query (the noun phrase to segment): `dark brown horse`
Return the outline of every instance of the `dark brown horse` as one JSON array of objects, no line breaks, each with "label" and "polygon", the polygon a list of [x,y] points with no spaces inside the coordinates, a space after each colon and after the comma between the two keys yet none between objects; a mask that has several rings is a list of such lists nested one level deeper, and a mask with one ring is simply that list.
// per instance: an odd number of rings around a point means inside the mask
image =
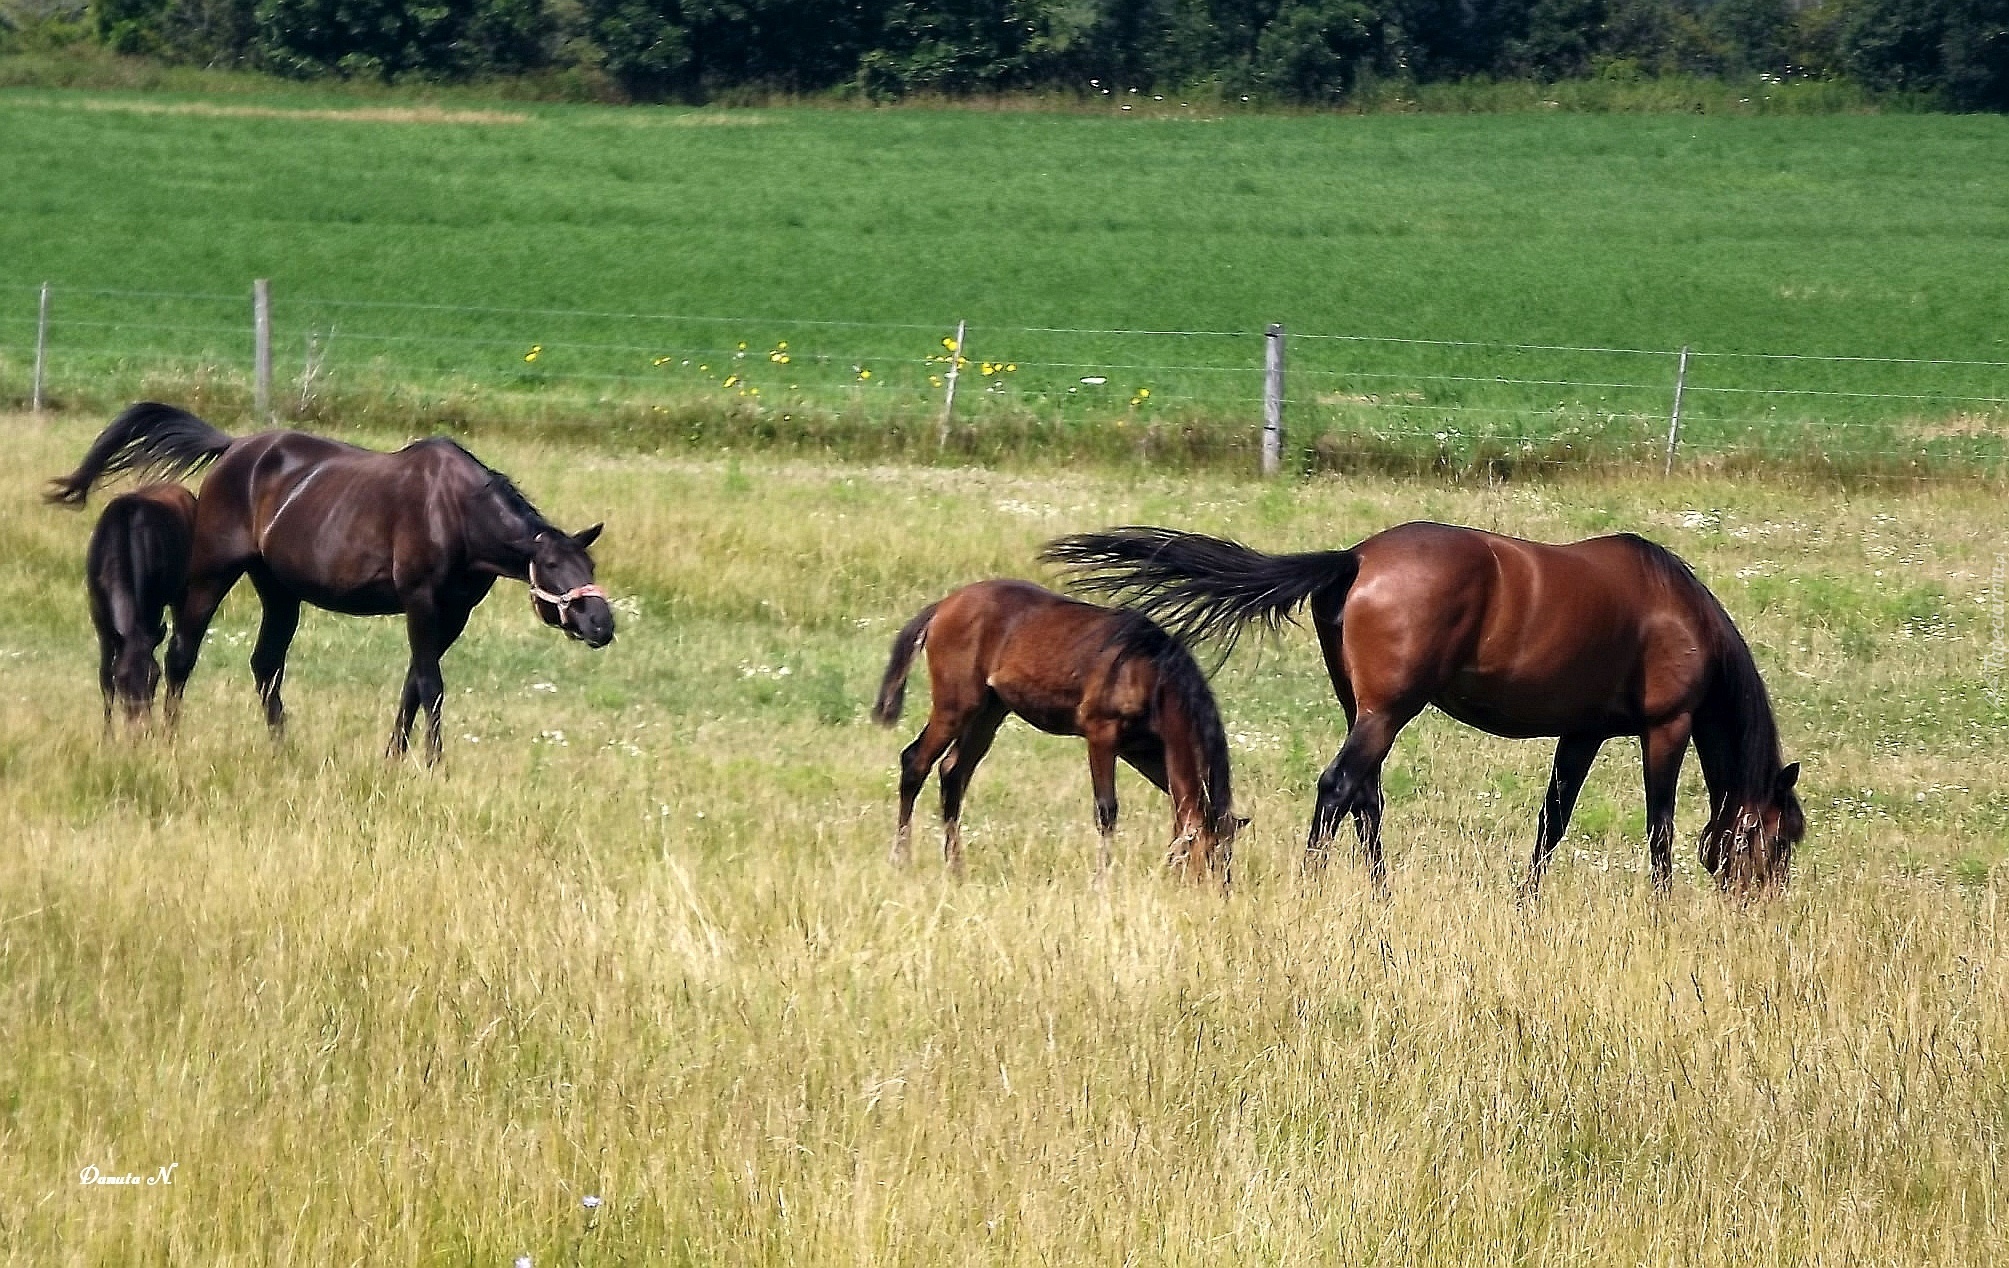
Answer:
[{"label": "dark brown horse", "polygon": [[1233,637],[1251,621],[1274,626],[1307,601],[1331,681],[1348,719],[1348,738],[1320,779],[1305,863],[1322,864],[1341,816],[1352,813],[1376,884],[1386,884],[1380,837],[1382,764],[1399,730],[1430,704],[1468,725],[1506,738],[1560,737],[1524,893],[1535,894],[1594,757],[1605,740],[1633,734],[1643,745],[1650,866],[1656,890],[1669,887],[1677,775],[1692,736],[1712,805],[1700,848],[1701,862],[1728,890],[1783,885],[1805,822],[1794,789],[1799,765],[1782,765],[1774,716],[1748,647],[1721,605],[1676,555],[1639,537],[1621,534],[1559,547],[1433,523],[1409,523],[1375,535],[1349,550],[1272,556],[1220,539],[1156,528],[1128,528],[1059,539],[1044,556],[1071,569],[1089,593],[1130,595],[1186,638]]},{"label": "dark brown horse", "polygon": [[926,645],[932,697],[929,722],[900,758],[900,810],[891,860],[904,866],[910,857],[910,825],[915,799],[939,761],[945,861],[957,875],[963,866],[959,821],[964,791],[1006,716],[1015,713],[1048,734],[1086,738],[1100,841],[1096,876],[1106,873],[1117,815],[1114,766],[1119,757],[1172,798],[1175,822],[1168,864],[1198,878],[1215,873],[1224,887],[1228,883],[1233,837],[1243,822],[1232,813],[1228,745],[1206,677],[1184,646],[1142,615],[1070,600],[1025,581],[991,580],[963,587],[917,614],[897,635],[872,716],[889,728],[899,719],[912,658]]},{"label": "dark brown horse", "polygon": [[179,483],[156,483],[121,495],[109,501],[93,530],[86,554],[86,581],[91,616],[97,632],[100,652],[100,680],[106,726],[110,728],[115,704],[122,705],[128,723],[136,723],[151,712],[161,673],[154,651],[166,635],[165,613],[184,593],[196,514],[196,497]]},{"label": "dark brown horse", "polygon": [[427,709],[427,760],[436,762],[441,750],[442,657],[498,578],[525,580],[541,620],[596,648],[613,640],[614,618],[587,552],[601,525],[570,536],[550,524],[509,481],[450,440],[430,439],[387,454],[297,432],[275,431],[235,439],[176,407],[145,402],[128,408],[97,438],[74,474],[53,481],[52,501],[81,502],[101,476],[124,470],[180,475],[214,462],[202,485],[188,576],[167,658],[168,714],[172,720],[209,623],[223,598],[241,577],[249,575],[265,610],[250,665],[273,731],[283,728],[282,678],[302,602],[347,615],[404,615],[412,654],[388,752],[403,755],[418,707]]}]

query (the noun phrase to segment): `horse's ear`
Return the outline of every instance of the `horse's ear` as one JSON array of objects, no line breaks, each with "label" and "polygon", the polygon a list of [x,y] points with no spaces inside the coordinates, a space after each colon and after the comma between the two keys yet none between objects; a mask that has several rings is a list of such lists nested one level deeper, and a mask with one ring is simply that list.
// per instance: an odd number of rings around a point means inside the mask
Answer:
[{"label": "horse's ear", "polygon": [[1774,792],[1776,796],[1782,796],[1789,792],[1795,787],[1800,771],[1800,765],[1797,761],[1784,767],[1774,779]]},{"label": "horse's ear", "polygon": [[575,545],[582,549],[590,547],[600,536],[604,527],[604,523],[597,523],[571,537]]}]

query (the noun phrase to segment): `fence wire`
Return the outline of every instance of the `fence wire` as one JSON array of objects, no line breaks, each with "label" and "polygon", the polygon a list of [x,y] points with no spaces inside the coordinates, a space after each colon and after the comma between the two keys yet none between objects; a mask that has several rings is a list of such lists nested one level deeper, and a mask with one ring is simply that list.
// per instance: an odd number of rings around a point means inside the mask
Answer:
[{"label": "fence wire", "polygon": [[[942,407],[953,369],[959,425],[978,427],[1012,413],[1086,424],[1146,424],[1162,429],[1255,425],[1265,402],[1262,330],[1180,330],[973,323],[957,349],[955,321],[886,321],[481,305],[294,296],[273,294],[273,398],[279,408],[356,392],[450,393],[547,406],[690,405],[723,400],[736,409],[928,412]],[[1289,333],[1284,411],[1293,449],[1323,452],[1379,443],[1467,458],[1497,452],[1538,466],[1589,450],[1640,454],[1665,444],[1680,382],[1680,446],[1685,455],[1818,446],[1831,455],[1959,462],[2001,470],[2009,427],[2009,362],[1977,358],[1626,347],[1313,331]],[[246,376],[253,362],[249,294],[55,286],[46,330],[37,313],[41,287],[0,287],[0,372],[9,394],[27,396],[22,380],[41,342],[48,391],[111,400],[181,376]]]}]

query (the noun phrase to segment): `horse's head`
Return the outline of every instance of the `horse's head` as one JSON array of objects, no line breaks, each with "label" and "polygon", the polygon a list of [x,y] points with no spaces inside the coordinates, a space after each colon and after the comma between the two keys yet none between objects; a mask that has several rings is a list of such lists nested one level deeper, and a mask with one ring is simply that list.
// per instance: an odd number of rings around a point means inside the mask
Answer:
[{"label": "horse's head", "polygon": [[1240,831],[1249,824],[1249,818],[1230,813],[1221,817],[1219,826],[1211,827],[1201,818],[1186,824],[1172,844],[1167,861],[1174,870],[1185,870],[1194,880],[1216,879],[1224,891],[1231,882],[1233,845]]},{"label": "horse's head", "polygon": [[134,636],[126,640],[113,666],[113,690],[115,696],[122,706],[128,724],[138,724],[151,712],[161,677],[160,666],[154,655],[154,644],[143,637]]},{"label": "horse's head", "polygon": [[1745,893],[1768,888],[1783,888],[1787,881],[1793,849],[1805,834],[1805,819],[1795,788],[1800,764],[1792,762],[1777,773],[1763,794],[1756,798],[1725,797],[1701,836],[1700,861],[1726,891]]},{"label": "horse's head", "polygon": [[542,621],[595,648],[606,646],[614,637],[614,616],[605,593],[595,582],[594,564],[587,550],[600,534],[604,525],[598,524],[571,535],[552,529],[536,535],[528,568],[528,579],[533,607]]}]

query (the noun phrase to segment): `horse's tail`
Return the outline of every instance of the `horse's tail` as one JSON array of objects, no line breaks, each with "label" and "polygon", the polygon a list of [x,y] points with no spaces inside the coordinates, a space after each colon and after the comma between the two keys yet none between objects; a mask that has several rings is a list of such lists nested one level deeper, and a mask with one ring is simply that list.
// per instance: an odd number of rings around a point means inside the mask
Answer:
[{"label": "horse's tail", "polygon": [[890,727],[897,722],[903,710],[906,684],[914,657],[925,643],[929,626],[940,604],[939,602],[926,606],[902,628],[896,636],[872,713],[873,720],[881,726]]},{"label": "horse's tail", "polygon": [[129,640],[140,628],[140,610],[143,604],[133,581],[143,570],[133,561],[145,544],[131,504],[115,500],[101,516],[94,529],[87,553],[87,583],[109,629],[101,631]]},{"label": "horse's tail", "polygon": [[120,472],[165,479],[177,479],[218,457],[234,442],[232,437],[182,409],[154,402],[140,402],[124,410],[94,441],[77,469],[67,476],[52,479],[46,497],[52,503],[82,506],[92,486],[101,479]]},{"label": "horse's tail", "polygon": [[1060,538],[1047,545],[1040,558],[1067,571],[1078,590],[1131,603],[1189,643],[1221,638],[1226,654],[1247,624],[1258,622],[1273,630],[1303,602],[1321,594],[1341,600],[1359,573],[1358,555],[1348,549],[1272,556],[1225,539],[1155,527],[1126,527]]}]

